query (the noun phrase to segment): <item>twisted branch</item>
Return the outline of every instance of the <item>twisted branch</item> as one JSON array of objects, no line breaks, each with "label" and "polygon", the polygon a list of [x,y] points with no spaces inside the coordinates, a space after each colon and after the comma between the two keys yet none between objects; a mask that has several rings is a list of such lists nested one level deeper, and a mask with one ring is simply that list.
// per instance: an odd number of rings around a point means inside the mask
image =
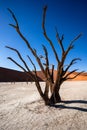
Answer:
[{"label": "twisted branch", "polygon": [[79,69],[74,69],[74,70],[68,73],[68,74],[63,78],[68,79],[69,76],[73,73],[77,71]]},{"label": "twisted branch", "polygon": [[81,74],[85,72],[83,71],[80,72],[76,74],[76,75],[72,77],[68,77],[67,80],[70,79],[74,79]]},{"label": "twisted branch", "polygon": [[70,63],[64,71],[63,75],[65,75],[71,66],[76,63],[77,60],[82,60],[79,58],[74,58],[73,61],[72,59]]},{"label": "twisted branch", "polygon": [[25,68],[23,67],[12,58],[10,57],[8,57],[6,58],[10,60],[14,63],[25,72],[27,72]]},{"label": "twisted branch", "polygon": [[11,50],[16,52],[19,58],[22,62],[26,68],[28,72],[29,71],[30,73],[30,70],[28,66],[22,57],[18,50],[10,47],[8,46],[4,46],[7,48]]},{"label": "twisted branch", "polygon": [[56,32],[56,37],[59,44],[62,50],[62,54],[65,52],[64,49],[62,41],[63,41],[64,37],[64,35],[62,35],[61,40],[58,33],[57,28],[55,28]]},{"label": "twisted branch", "polygon": [[45,75],[44,67],[43,66],[40,60],[40,59],[36,53],[35,50],[33,50],[31,46],[30,45],[30,44],[27,40],[23,35],[20,30],[18,22],[13,12],[9,9],[8,10],[11,14],[16,24],[17,25],[9,24],[9,25],[16,29],[16,30],[19,35],[23,40],[23,42],[24,40],[28,48],[32,53],[36,59],[44,75]]},{"label": "twisted branch", "polygon": [[46,39],[49,43],[52,48],[53,51],[56,59],[58,63],[60,62],[58,56],[57,52],[56,51],[52,42],[48,36],[46,32],[45,26],[46,14],[47,6],[44,7],[43,16],[42,25],[43,33]]}]

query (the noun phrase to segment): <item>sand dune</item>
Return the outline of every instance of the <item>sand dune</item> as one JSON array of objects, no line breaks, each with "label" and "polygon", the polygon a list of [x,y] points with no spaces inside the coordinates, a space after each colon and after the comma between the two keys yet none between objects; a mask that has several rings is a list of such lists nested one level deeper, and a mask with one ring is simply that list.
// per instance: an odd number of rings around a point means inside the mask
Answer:
[{"label": "sand dune", "polygon": [[[28,75],[23,72],[18,71],[5,68],[0,67],[0,82],[20,82],[29,81],[33,81],[31,78],[31,74],[28,73]],[[84,73],[78,76],[78,77],[73,80],[77,81],[75,80],[82,81],[86,81],[87,79],[87,73]],[[43,73],[41,71],[37,71],[37,73],[39,81],[43,81],[45,79]],[[54,80],[56,77],[56,69],[54,72]],[[77,73],[75,73],[70,76],[73,76]],[[32,76],[33,78],[33,73]]]},{"label": "sand dune", "polygon": [[[20,82],[29,81],[29,82],[33,81],[31,78],[31,74],[26,75],[28,74],[25,73],[20,71],[4,68],[0,67],[0,82]],[[39,77],[37,78],[41,81],[43,80]],[[33,74],[32,72],[32,76],[33,78]]]},{"label": "sand dune", "polygon": [[[25,83],[21,82],[23,83],[0,83],[0,130],[87,130],[87,81],[66,81],[61,87],[60,93],[64,102],[58,104],[57,103],[55,107],[51,107],[45,106],[37,91],[34,83]],[[41,83],[41,84],[44,89],[44,83]]]}]

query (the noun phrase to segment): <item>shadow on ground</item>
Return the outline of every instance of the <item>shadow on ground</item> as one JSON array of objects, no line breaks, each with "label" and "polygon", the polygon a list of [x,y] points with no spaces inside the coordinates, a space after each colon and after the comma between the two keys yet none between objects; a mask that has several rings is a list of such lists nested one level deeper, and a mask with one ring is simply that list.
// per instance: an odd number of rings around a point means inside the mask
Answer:
[{"label": "shadow on ground", "polygon": [[72,103],[76,104],[74,103],[78,104],[76,103],[81,104],[87,104],[87,101],[83,100],[71,100],[67,101],[64,101],[60,102],[64,104],[62,105],[58,104],[54,105],[55,108],[66,109],[71,109],[78,110],[83,112],[87,112],[87,108],[79,107],[76,106],[78,105],[74,106],[66,106],[66,104],[74,104]]}]

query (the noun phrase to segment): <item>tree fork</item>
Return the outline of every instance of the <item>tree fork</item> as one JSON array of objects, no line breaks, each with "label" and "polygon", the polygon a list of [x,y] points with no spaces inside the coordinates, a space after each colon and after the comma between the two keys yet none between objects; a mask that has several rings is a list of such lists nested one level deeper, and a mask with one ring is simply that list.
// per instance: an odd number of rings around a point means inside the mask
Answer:
[{"label": "tree fork", "polygon": [[[70,72],[69,73],[69,69],[77,60],[81,60],[79,58],[75,58],[71,60],[70,64],[65,68],[64,69],[65,63],[66,58],[69,53],[73,48],[74,46],[74,42],[83,34],[80,34],[72,40],[66,50],[65,49],[63,44],[64,36],[63,34],[60,38],[56,28],[56,37],[58,44],[59,45],[62,52],[61,54],[61,58],[60,59],[57,51],[54,45],[50,38],[48,37],[46,27],[45,29],[46,16],[47,6],[45,6],[43,10],[43,15],[42,24],[43,34],[45,38],[49,44],[54,54],[54,56],[56,60],[57,64],[57,68],[56,69],[57,71],[55,81],[54,78],[54,65],[52,64],[51,63],[52,67],[50,71],[50,64],[47,48],[43,45],[42,44],[43,48],[45,55],[46,56],[39,56],[36,51],[36,50],[31,47],[30,43],[24,36],[21,32],[20,29],[18,22],[13,12],[9,9],[8,10],[11,14],[14,20],[16,25],[10,24],[9,25],[13,27],[27,46],[27,47],[32,54],[35,58],[45,78],[44,81],[46,84],[45,83],[45,88],[44,92],[43,92],[39,82],[36,67],[35,65],[29,56],[27,56],[33,66],[34,69],[34,78],[35,84],[40,95],[44,101],[45,103],[45,105],[51,105],[56,103],[61,102],[61,99],[59,91],[62,83],[67,80],[76,78],[79,74],[83,73],[83,71],[76,74],[75,76],[71,77],[70,78],[71,74],[72,74],[78,70],[76,69],[75,69]],[[33,74],[33,73],[29,68],[27,64],[23,58],[22,57],[18,50],[15,49],[7,46],[9,49],[14,51],[18,54],[19,58],[22,62],[24,64],[25,68],[18,63],[13,59],[10,57],[7,58],[9,59],[22,69],[23,71],[27,73],[28,72],[31,74]],[[45,59],[45,63],[44,64],[41,60],[41,58],[43,58]],[[49,96],[49,91],[51,94],[50,98]]]}]

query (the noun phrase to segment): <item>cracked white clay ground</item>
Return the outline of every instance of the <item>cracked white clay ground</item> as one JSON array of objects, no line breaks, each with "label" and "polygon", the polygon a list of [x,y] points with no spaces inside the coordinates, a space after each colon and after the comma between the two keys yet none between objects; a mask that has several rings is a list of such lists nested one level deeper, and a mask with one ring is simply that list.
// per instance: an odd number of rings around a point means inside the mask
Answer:
[{"label": "cracked white clay ground", "polygon": [[[71,81],[73,82],[67,81],[62,86],[60,92],[63,102],[55,105],[55,107],[51,107],[45,106],[39,95],[34,83],[24,83],[17,83],[13,84],[9,83],[0,83],[0,130],[87,130],[87,81]],[[44,88],[44,83],[41,83],[43,88]]]}]

